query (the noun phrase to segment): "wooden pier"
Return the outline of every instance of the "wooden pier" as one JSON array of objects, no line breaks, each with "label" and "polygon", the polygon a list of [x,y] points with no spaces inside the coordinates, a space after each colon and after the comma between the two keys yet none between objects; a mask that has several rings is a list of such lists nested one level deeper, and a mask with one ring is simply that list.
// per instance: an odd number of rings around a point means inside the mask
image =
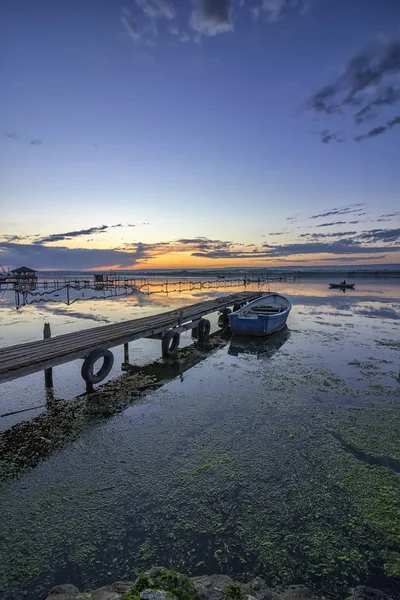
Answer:
[{"label": "wooden pier", "polygon": [[[151,316],[79,331],[54,337],[8,347],[0,348],[0,382],[8,381],[78,359],[85,359],[85,363],[93,353],[91,368],[92,372],[94,364],[94,352],[100,349],[107,349],[125,344],[125,356],[128,352],[127,344],[134,340],[147,337],[158,338],[162,340],[163,354],[168,356],[166,349],[173,353],[178,349],[180,333],[191,329],[196,331],[195,338],[202,329],[204,336],[204,342],[209,332],[209,322],[203,316],[242,304],[261,295],[260,292],[242,292],[194,304],[178,310],[174,310]],[[105,377],[92,381],[86,378],[82,368],[82,375],[88,383],[96,383]],[[171,349],[169,345],[169,341],[173,341]],[[104,357],[104,366],[106,362],[106,357]]]}]

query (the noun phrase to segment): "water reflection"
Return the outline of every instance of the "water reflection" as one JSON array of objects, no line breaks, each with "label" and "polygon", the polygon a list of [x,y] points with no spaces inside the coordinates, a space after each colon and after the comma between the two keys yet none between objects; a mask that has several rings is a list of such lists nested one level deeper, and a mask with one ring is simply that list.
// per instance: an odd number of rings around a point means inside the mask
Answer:
[{"label": "water reflection", "polygon": [[[208,344],[200,346],[197,342],[179,351],[176,357],[166,360],[158,360],[142,367],[125,362],[122,367],[125,374],[118,381],[107,384],[95,390],[92,386],[88,385],[85,393],[71,400],[63,400],[55,397],[52,381],[45,380],[46,404],[30,408],[34,410],[46,407],[46,411],[31,419],[17,424],[0,433],[0,481],[6,480],[22,471],[35,466],[42,460],[50,456],[74,440],[97,422],[109,418],[125,408],[140,396],[142,392],[157,388],[174,379],[184,380],[184,373],[228,343],[230,333],[226,329],[217,331],[210,336]],[[15,412],[25,412],[30,409]]]},{"label": "water reflection", "polygon": [[236,336],[232,338],[228,351],[228,353],[235,356],[239,356],[241,354],[249,354],[257,356],[258,359],[263,358],[271,358],[286,342],[290,336],[290,330],[286,325],[282,330],[274,334],[267,338],[256,338],[240,336]]}]

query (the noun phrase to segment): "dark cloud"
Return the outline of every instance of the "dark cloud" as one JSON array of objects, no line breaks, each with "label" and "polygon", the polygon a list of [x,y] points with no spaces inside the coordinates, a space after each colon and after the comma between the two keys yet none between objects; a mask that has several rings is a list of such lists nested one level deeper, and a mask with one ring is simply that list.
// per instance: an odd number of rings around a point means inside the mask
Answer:
[{"label": "dark cloud", "polygon": [[39,139],[35,139],[31,141],[30,140],[30,145],[35,146],[39,146],[43,145],[43,141]]},{"label": "dark cloud", "polygon": [[376,137],[382,134],[391,129],[395,126],[400,124],[400,116],[396,116],[391,119],[384,125],[379,126],[372,129],[366,133],[354,137],[355,141],[359,142],[365,139]]},{"label": "dark cloud", "polygon": [[272,232],[267,235],[273,236],[277,236],[284,235],[288,232]]},{"label": "dark cloud", "polygon": [[300,235],[300,237],[306,237],[314,239],[330,238],[337,237],[343,237],[357,234],[357,232],[355,231],[346,231],[348,232],[344,232],[322,233],[305,233]]},{"label": "dark cloud", "polygon": [[6,133],[6,137],[8,137],[8,138],[13,140],[16,141],[20,138],[19,137],[16,133]]},{"label": "dark cloud", "polygon": [[335,208],[327,212],[314,215],[310,217],[311,219],[324,218],[330,216],[342,215],[353,214],[353,213],[358,214],[367,214],[365,213],[361,213],[361,208],[352,208],[355,207],[359,207],[364,206],[364,203],[355,204],[343,207]]},{"label": "dark cloud", "polygon": [[76,249],[71,249],[64,247],[59,247],[29,244],[21,244],[6,242],[0,242],[0,253],[4,264],[29,264],[38,269],[77,269],[77,270],[94,268],[111,267],[116,265],[121,268],[127,268],[150,258],[148,250],[145,246],[138,244],[134,252],[126,252],[113,250],[87,249],[80,248]]},{"label": "dark cloud", "polygon": [[389,218],[379,218],[378,217],[377,222],[389,222],[392,220]]},{"label": "dark cloud", "polygon": [[377,112],[373,108],[386,105],[392,105],[400,100],[400,89],[396,89],[391,85],[390,85],[378,91],[374,100],[367,104],[355,114],[355,120],[357,124],[360,124],[367,120],[373,119],[377,116]]},{"label": "dark cloud", "polygon": [[384,218],[395,217],[400,215],[400,211],[395,212],[386,214],[384,214],[380,215],[380,217]]},{"label": "dark cloud", "polygon": [[335,222],[323,223],[316,226],[317,228],[333,226],[345,224],[347,223],[343,221],[339,221]]},{"label": "dark cloud", "polygon": [[360,240],[367,240],[371,242],[393,242],[400,243],[400,227],[395,229],[375,229],[367,231],[361,233],[356,237]]},{"label": "dark cloud", "polygon": [[102,225],[97,227],[93,227],[88,229],[79,230],[56,234],[51,234],[47,236],[38,239],[33,243],[38,244],[42,244],[56,242],[71,239],[76,237],[95,234],[99,233],[103,233],[110,227],[106,225]]},{"label": "dark cloud", "polygon": [[291,221],[296,221],[298,220],[300,216],[299,214],[296,214],[292,216],[286,218],[286,220]]},{"label": "dark cloud", "polygon": [[347,139],[340,134],[334,132],[330,132],[327,128],[321,132],[320,133],[321,141],[322,143],[327,144],[332,142],[341,143],[343,142]]},{"label": "dark cloud", "polygon": [[194,0],[194,5],[191,17],[190,24],[192,28],[200,33],[207,35],[212,35],[233,30],[233,23],[232,19],[233,7],[233,0]]},{"label": "dark cloud", "polygon": [[[348,62],[343,73],[333,84],[325,86],[312,95],[306,105],[309,109],[317,113],[329,116],[342,113],[349,108],[354,111],[354,121],[358,125],[378,116],[378,108],[394,106],[400,99],[400,86],[398,76],[400,72],[400,41],[396,40],[388,42],[380,40],[368,45]],[[357,141],[378,136],[400,123],[400,117],[394,117],[385,124],[374,128],[369,131],[353,138]],[[340,135],[324,130],[321,140],[325,143],[341,140]]]}]

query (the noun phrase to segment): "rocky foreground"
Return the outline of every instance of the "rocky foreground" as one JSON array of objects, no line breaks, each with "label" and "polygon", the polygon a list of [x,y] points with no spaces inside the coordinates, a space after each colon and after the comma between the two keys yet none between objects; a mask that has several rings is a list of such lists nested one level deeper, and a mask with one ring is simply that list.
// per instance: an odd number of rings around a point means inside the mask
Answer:
[{"label": "rocky foreground", "polygon": [[[190,578],[162,567],[154,567],[149,571],[143,573],[134,581],[122,581],[88,592],[81,592],[71,584],[59,585],[51,590],[46,600],[325,600],[315,596],[311,590],[301,585],[293,585],[284,590],[269,589],[262,579],[257,577],[250,582],[245,584],[236,582],[226,575],[215,575]],[[347,600],[393,600],[385,593],[366,586],[358,586],[350,592]]]}]

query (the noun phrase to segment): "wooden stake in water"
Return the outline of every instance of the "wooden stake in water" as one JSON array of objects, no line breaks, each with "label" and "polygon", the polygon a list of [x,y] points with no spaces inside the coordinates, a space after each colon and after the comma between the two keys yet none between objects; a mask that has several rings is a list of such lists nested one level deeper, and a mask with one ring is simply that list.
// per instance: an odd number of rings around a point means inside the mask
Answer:
[{"label": "wooden stake in water", "polygon": [[[53,375],[52,368],[48,368],[50,369],[45,369],[44,374],[45,372],[45,387],[48,388],[53,388]],[[51,330],[49,322],[44,324],[43,335],[43,339],[47,339],[51,338]]]}]

